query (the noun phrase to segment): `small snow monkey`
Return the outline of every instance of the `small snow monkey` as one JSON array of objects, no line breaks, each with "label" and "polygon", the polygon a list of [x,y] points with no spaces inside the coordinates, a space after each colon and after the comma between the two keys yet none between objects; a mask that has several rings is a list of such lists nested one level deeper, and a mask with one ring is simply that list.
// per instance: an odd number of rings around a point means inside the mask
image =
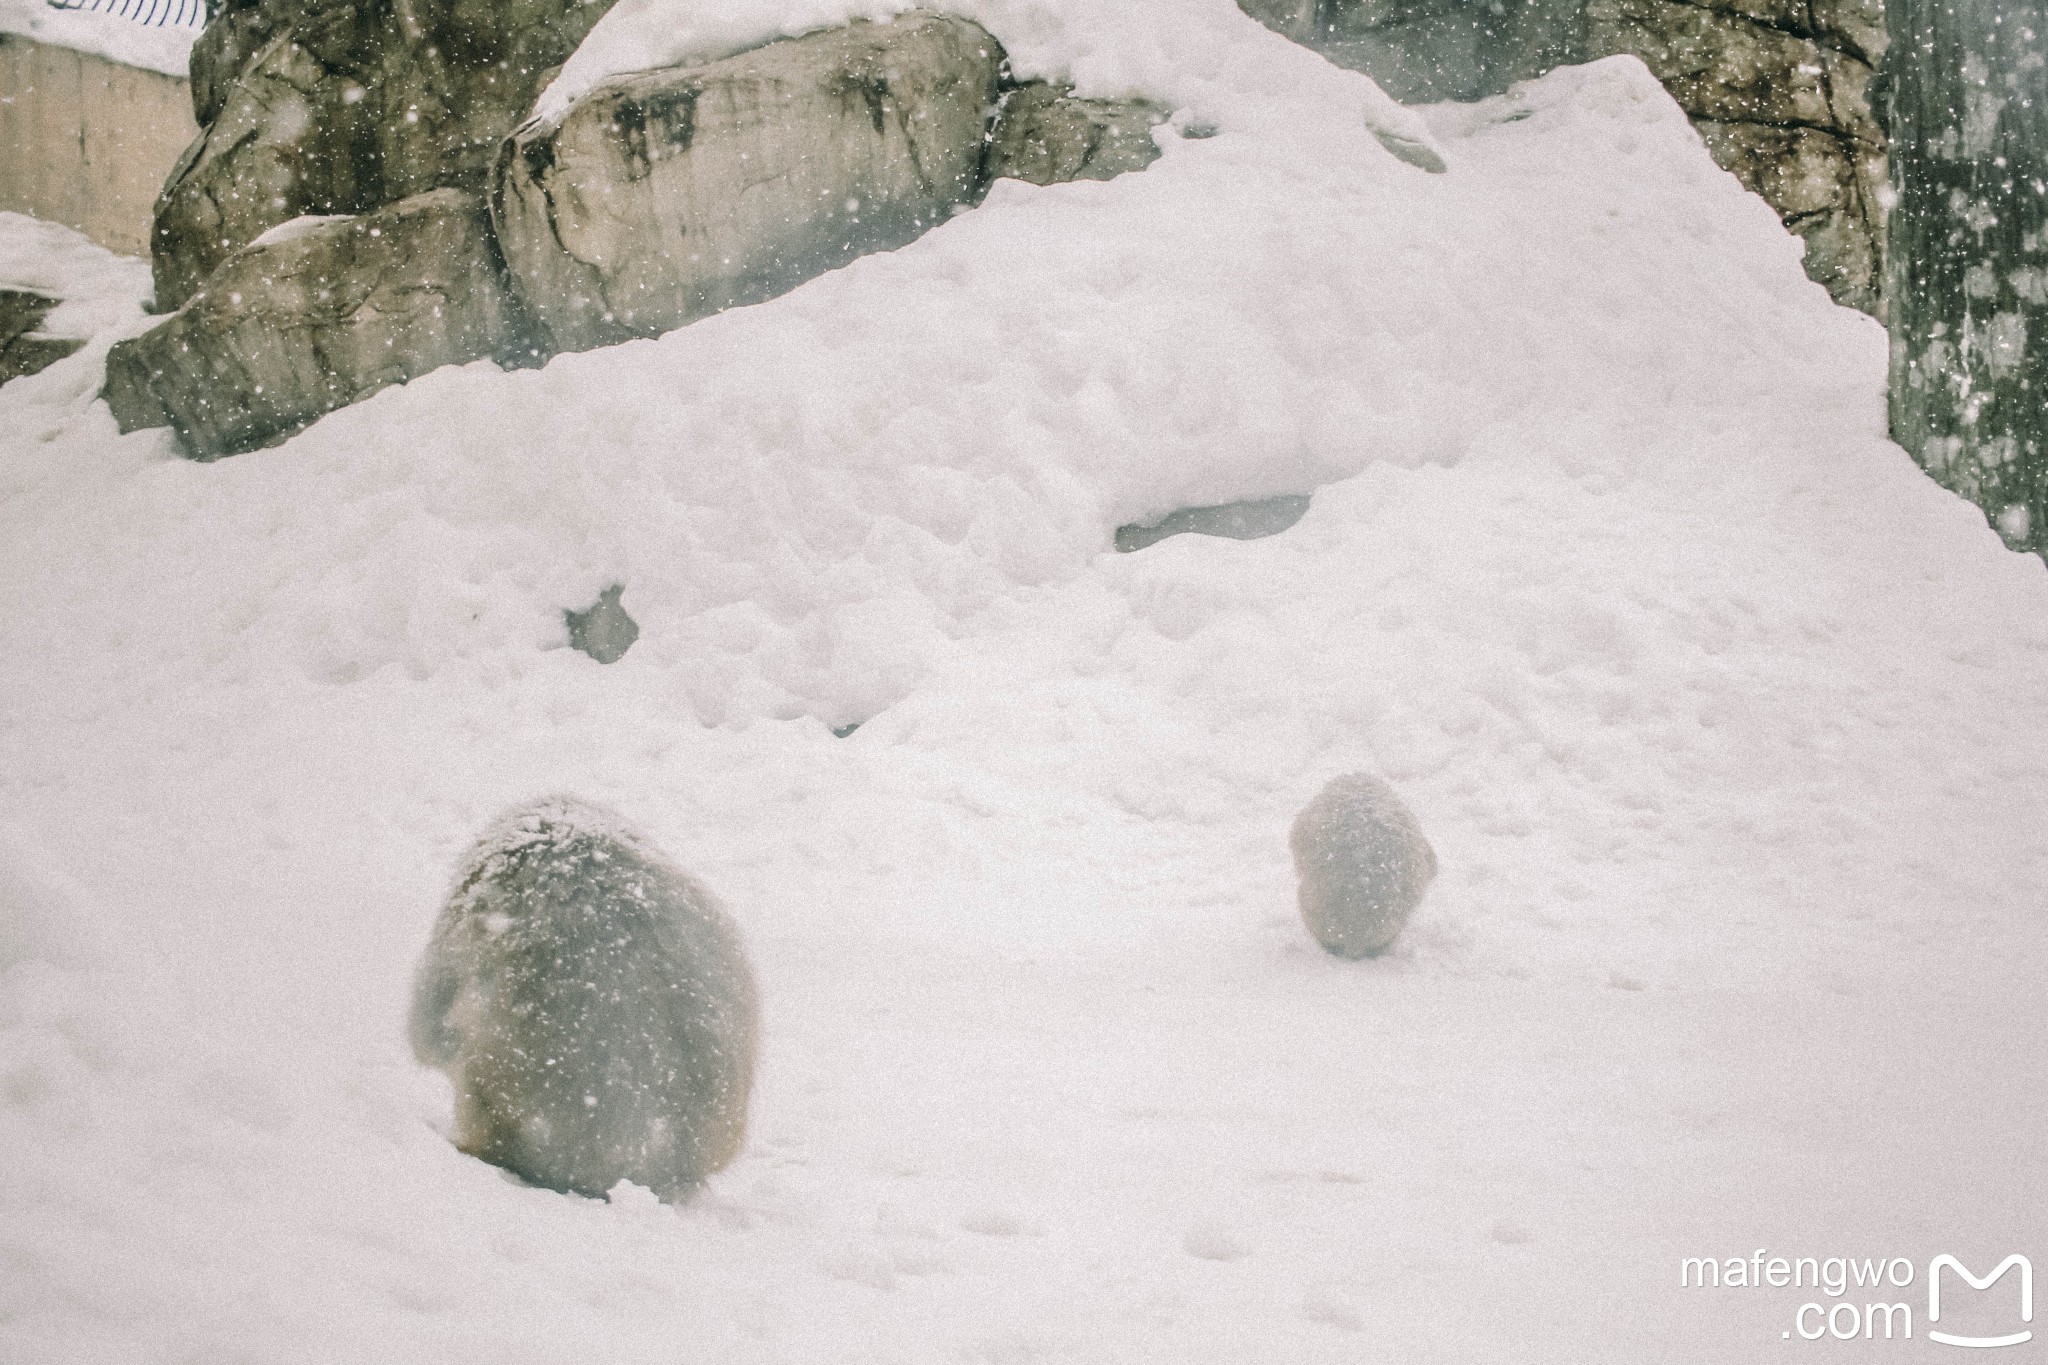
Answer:
[{"label": "small snow monkey", "polygon": [[484,833],[462,862],[417,974],[410,1029],[414,1054],[454,1082],[457,1147],[544,1187],[598,1197],[627,1179],[673,1202],[734,1158],[742,1144],[756,1048],[757,993],[738,930],[713,896],[606,809],[559,796],[511,810]]},{"label": "small snow monkey", "polygon": [[1336,777],[1300,812],[1292,827],[1290,842],[1299,878],[1299,907],[1310,933],[1332,954],[1352,959],[1378,955],[1391,945],[1437,872],[1437,857],[1411,812],[1386,782],[1360,772]]}]

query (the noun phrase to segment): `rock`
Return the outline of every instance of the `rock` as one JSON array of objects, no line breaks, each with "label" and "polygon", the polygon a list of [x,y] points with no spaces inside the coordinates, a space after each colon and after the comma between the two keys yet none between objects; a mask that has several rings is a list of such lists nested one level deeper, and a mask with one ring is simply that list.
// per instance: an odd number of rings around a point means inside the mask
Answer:
[{"label": "rock", "polygon": [[1863,7],[1792,4],[1785,0],[1747,0],[1726,11],[1674,0],[1589,0],[1584,42],[1589,56],[1626,52],[1641,57],[1694,122],[1715,161],[1766,200],[1807,244],[1806,271],[1841,303],[1883,316],[1886,143],[1868,100],[1873,59],[1883,51],[1882,31]]},{"label": "rock", "polygon": [[1315,47],[1326,29],[1321,0],[1238,0],[1242,9],[1265,25],[1300,43]]},{"label": "rock", "polygon": [[463,860],[416,976],[409,1035],[418,1060],[446,1072],[454,1086],[456,1143],[461,1150],[547,1188],[599,1197],[626,1180],[666,1200],[680,1199],[737,1155],[744,1138],[758,1027],[756,988],[737,928],[713,895],[607,810],[558,796],[509,813],[488,830]]},{"label": "rock", "polygon": [[624,656],[639,636],[639,626],[620,603],[624,585],[615,584],[602,591],[596,604],[582,612],[564,611],[572,647],[584,653],[600,664],[610,664]]},{"label": "rock", "polygon": [[1071,91],[1033,80],[1007,93],[999,106],[990,136],[986,165],[987,178],[1013,177],[1041,185],[1084,179],[1107,180],[1124,173],[1144,169],[1161,154],[1151,132],[1171,114],[1166,107],[1142,99],[1096,100],[1074,98]]},{"label": "rock", "polygon": [[1311,495],[1285,495],[1271,498],[1180,509],[1153,523],[1118,526],[1115,535],[1115,548],[1123,554],[1140,550],[1167,538],[1187,532],[1243,540],[1259,539],[1285,531],[1301,519],[1310,505]]},{"label": "rock", "polygon": [[37,373],[84,346],[84,339],[50,336],[39,331],[43,319],[61,300],[30,291],[0,288],[0,383]]},{"label": "rock", "polygon": [[472,0],[397,0],[387,7],[354,0],[260,0],[223,9],[196,41],[192,61],[194,107],[204,130],[171,176],[157,207],[151,253],[159,308],[180,305],[223,259],[274,225],[308,214],[356,214],[430,189],[450,186],[482,193],[497,144],[526,116],[539,89],[605,11],[611,0],[518,0],[484,11]]},{"label": "rock", "polygon": [[205,461],[279,441],[324,413],[442,366],[488,357],[505,364],[529,363],[540,354],[524,313],[505,286],[482,203],[476,196],[446,188],[416,196],[367,215],[282,231],[233,255],[176,313],[147,333],[118,344],[108,356],[106,397],[123,431],[168,424],[176,428],[190,454]]},{"label": "rock", "polygon": [[1701,119],[1695,124],[1715,161],[1767,201],[1806,243],[1805,270],[1841,303],[1880,316],[1884,315],[1885,271],[1885,213],[1880,196],[1889,176],[1883,143],[1843,137],[1826,129],[1741,122],[1721,123]]},{"label": "rock", "polygon": [[1806,240],[1806,271],[1843,304],[1884,316],[1886,143],[1872,110],[1869,87],[1886,44],[1882,0],[1540,0],[1503,5],[1457,0],[1239,0],[1250,15],[1344,65],[1368,73],[1394,98],[1407,102],[1488,97],[1561,64],[1626,53],[1640,57],[1690,116],[1717,162],[1772,205],[1789,228]]},{"label": "rock", "polygon": [[1411,812],[1386,782],[1360,772],[1336,777],[1303,809],[1292,826],[1290,842],[1299,880],[1299,907],[1308,931],[1332,954],[1348,958],[1375,957],[1393,943],[1436,873],[1438,860]]},{"label": "rock", "polygon": [[[150,245],[157,307],[168,310],[182,304],[223,260],[271,227],[306,214],[353,214],[382,203],[381,187],[371,153],[377,111],[366,98],[347,99],[350,89],[367,89],[374,71],[356,68],[339,75],[288,28],[272,33],[229,82],[195,55],[195,69],[208,71],[208,80],[195,82],[195,107],[219,106],[171,174],[157,204]],[[330,1],[307,12],[349,32],[343,50],[367,47],[374,41],[363,13],[355,4]],[[255,18],[242,10],[236,39],[262,37]],[[228,14],[209,26],[206,37],[238,19]],[[232,62],[237,54],[226,51],[219,60]]]},{"label": "rock", "polygon": [[867,252],[903,245],[979,196],[985,115],[996,98],[1003,51],[982,28],[961,19],[914,11],[887,23],[863,22],[772,44],[708,66],[619,76],[597,86],[562,114],[517,129],[499,156],[492,198],[493,219],[516,285],[563,350],[578,350],[660,333],[734,305],[764,300]]},{"label": "rock", "polygon": [[1367,72],[1395,99],[1408,103],[1478,99],[1503,92],[1508,86],[1580,57],[1578,41],[1582,0],[1522,0],[1514,4],[1473,3],[1469,0],[1321,0],[1316,19],[1303,28],[1313,38],[1296,38],[1320,49],[1337,64]]},{"label": "rock", "polygon": [[191,47],[188,70],[195,121],[203,128],[214,121],[222,111],[236,81],[254,56],[298,13],[307,12],[260,0],[226,0],[213,6],[211,16]]}]

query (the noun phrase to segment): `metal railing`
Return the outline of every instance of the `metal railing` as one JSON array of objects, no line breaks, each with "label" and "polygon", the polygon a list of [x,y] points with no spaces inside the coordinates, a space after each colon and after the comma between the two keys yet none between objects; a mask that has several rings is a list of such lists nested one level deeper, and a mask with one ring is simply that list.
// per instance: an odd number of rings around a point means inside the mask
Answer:
[{"label": "metal railing", "polygon": [[45,0],[51,7],[58,9],[111,14],[146,26],[200,28],[207,22],[211,6],[208,0]]}]

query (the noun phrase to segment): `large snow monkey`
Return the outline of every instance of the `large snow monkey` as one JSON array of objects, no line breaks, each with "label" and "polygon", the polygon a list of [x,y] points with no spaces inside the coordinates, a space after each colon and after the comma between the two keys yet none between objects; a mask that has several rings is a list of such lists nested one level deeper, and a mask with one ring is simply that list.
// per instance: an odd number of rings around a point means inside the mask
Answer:
[{"label": "large snow monkey", "polygon": [[457,1147],[543,1187],[597,1196],[625,1179],[675,1201],[733,1158],[742,1144],[756,1048],[757,992],[737,928],[713,896],[606,809],[559,796],[512,810],[487,830],[463,860],[418,972],[411,1018],[411,1043],[421,1062],[444,1070],[454,1083]]}]

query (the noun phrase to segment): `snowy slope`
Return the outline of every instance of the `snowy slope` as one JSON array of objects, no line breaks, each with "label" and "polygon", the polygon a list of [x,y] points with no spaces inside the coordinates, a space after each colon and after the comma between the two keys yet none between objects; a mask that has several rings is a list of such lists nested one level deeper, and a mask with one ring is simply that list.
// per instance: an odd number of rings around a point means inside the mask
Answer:
[{"label": "snowy slope", "polygon": [[[1796,241],[1710,162],[1680,113],[1630,58],[1563,72],[1494,103],[1428,113],[1452,170],[1432,177],[1389,157],[1363,125],[1377,92],[1211,3],[1122,17],[1102,67],[1222,127],[1135,176],[1042,189],[1012,182],[920,242],[672,335],[504,375],[480,363],[386,391],[274,450],[199,467],[150,432],[122,438],[92,395],[105,342],[0,392],[0,906],[1,1359],[63,1361],[1730,1361],[1827,1349],[1781,1338],[1810,1290],[1678,1290],[1681,1256],[2044,1256],[2041,886],[2048,871],[2048,578],[1883,440],[1884,335],[1802,277]],[[764,1056],[747,1152],[687,1208],[584,1201],[519,1187],[447,1146],[448,1093],[403,1050],[404,994],[455,856],[503,805],[554,789],[616,804],[717,890],[746,925],[766,999]],[[1330,775],[1378,771],[1413,805],[1445,868],[1396,953],[1368,964],[1326,958],[1294,920],[1286,824]],[[1181,505],[1314,490],[1301,524],[1258,543],[1180,537],[1118,557],[1113,528]],[[0,262],[139,297],[147,277],[3,218]],[[560,614],[618,580],[644,634],[608,669],[568,649]]]}]

